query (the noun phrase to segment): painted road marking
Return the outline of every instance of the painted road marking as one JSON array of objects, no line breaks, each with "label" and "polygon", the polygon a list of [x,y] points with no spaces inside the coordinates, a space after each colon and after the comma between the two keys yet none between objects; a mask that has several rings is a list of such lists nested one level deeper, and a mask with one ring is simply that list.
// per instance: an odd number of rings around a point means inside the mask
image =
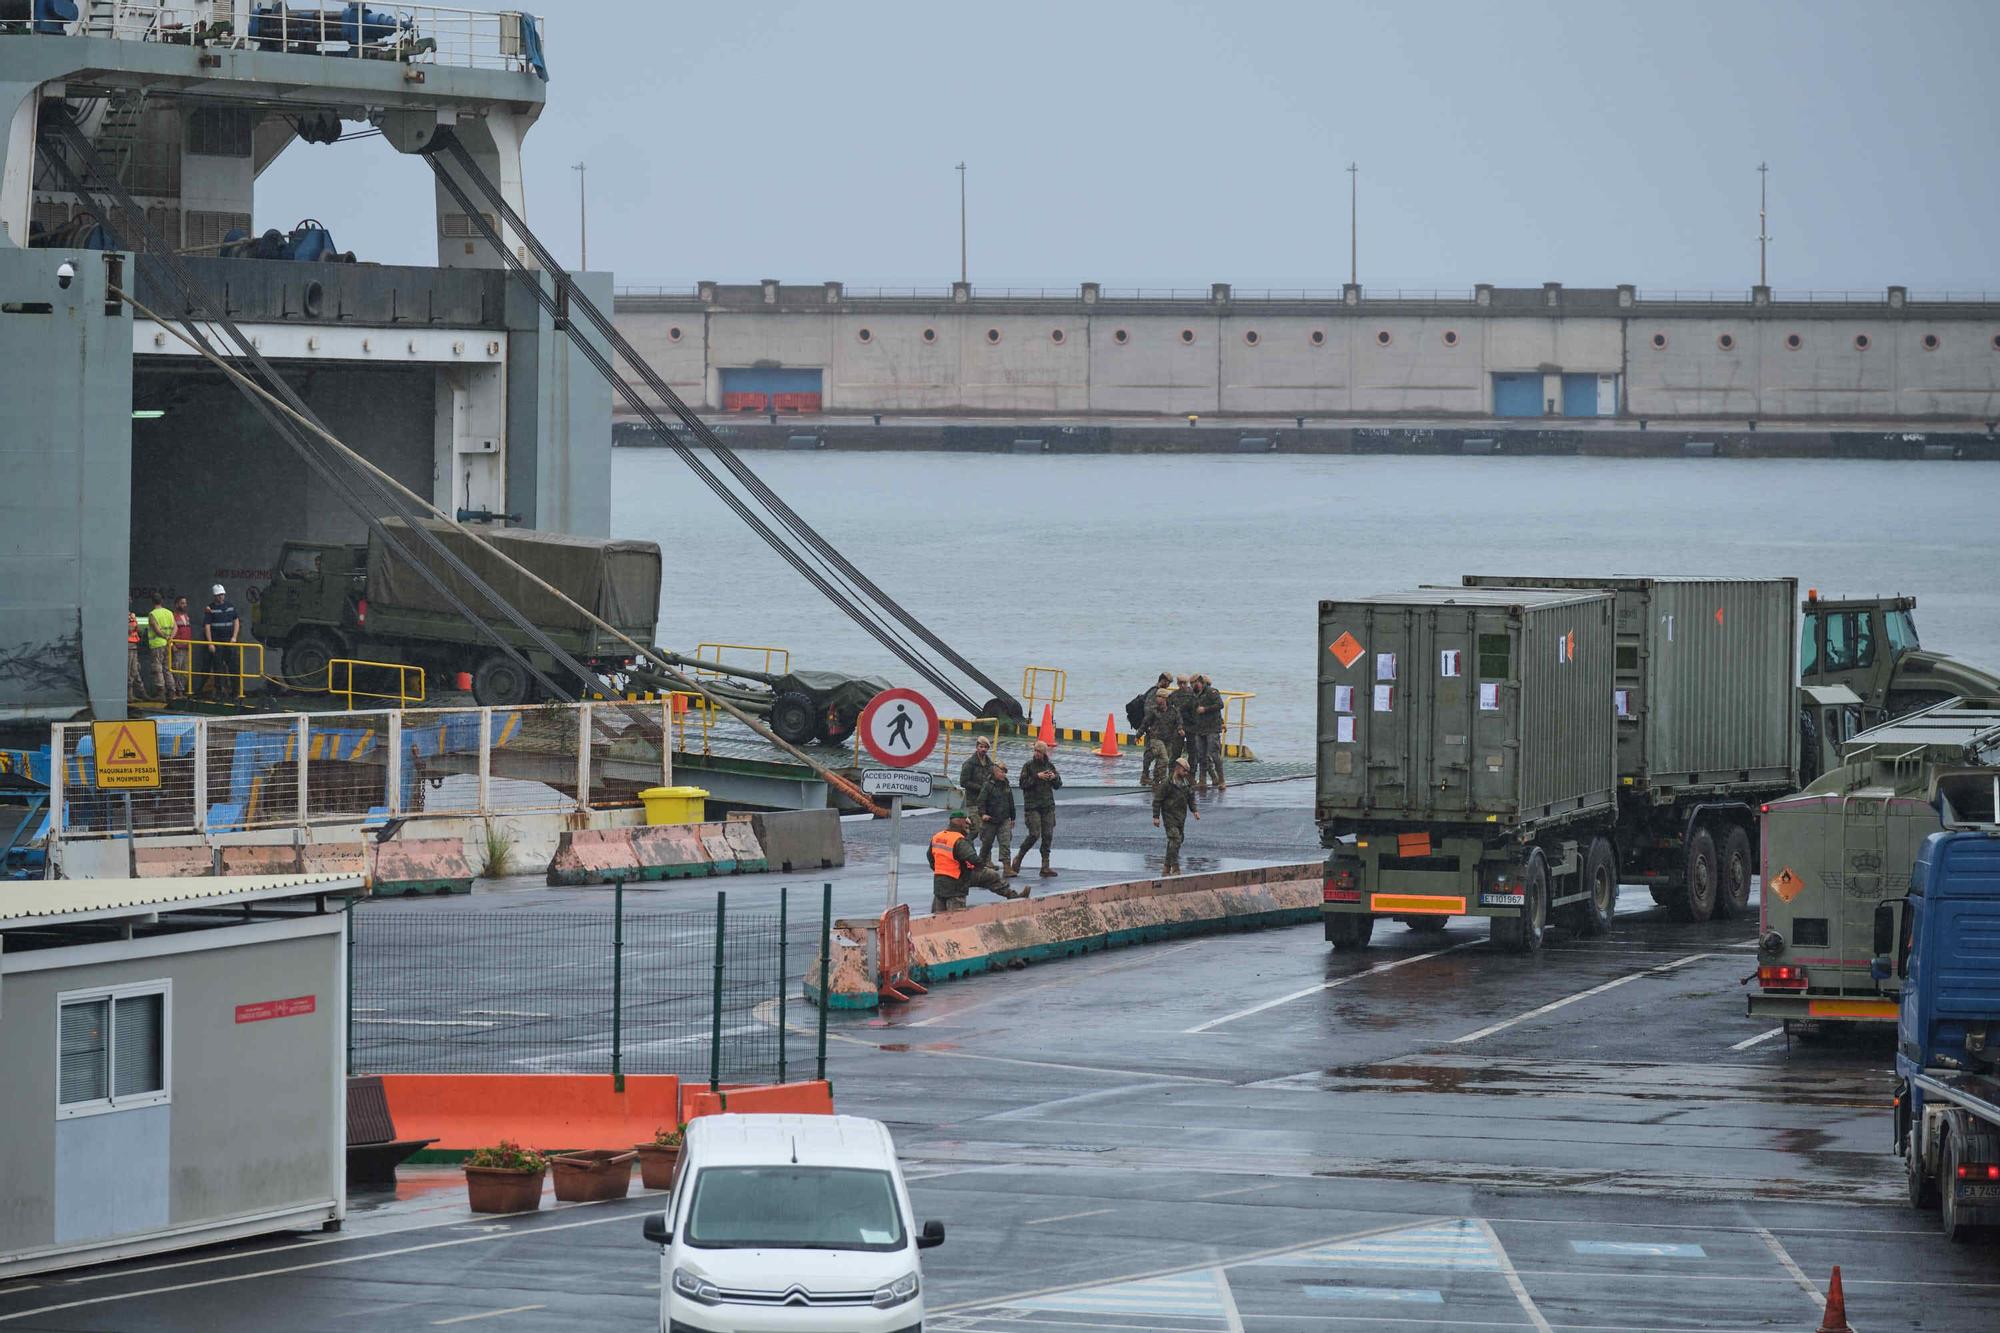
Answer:
[{"label": "painted road marking", "polygon": [[1025,1221],[1023,1225],[1034,1226],[1102,1215],[1115,1211],[1112,1207],[1092,1210]]},{"label": "painted road marking", "polygon": [[470,1020],[440,1020],[377,1018],[358,1018],[353,1021],[361,1024],[432,1027],[448,1027],[489,1029],[498,1025],[493,1022]]},{"label": "painted road marking", "polygon": [[1191,1197],[1197,1200],[1204,1200],[1241,1195],[1256,1192],[1260,1192],[1278,1188],[1282,1182],[1274,1182],[1267,1184],[1235,1188],[1196,1195]]},{"label": "painted road marking", "polygon": [[1508,1029],[1516,1025],[1561,1009],[1577,1002],[1644,978],[1662,974],[1701,960],[1713,957],[1713,953],[1702,953],[1684,957],[1659,966],[1623,976],[1564,997],[1500,1022],[1453,1039],[1451,1044],[1464,1044],[1480,1040]]},{"label": "painted road marking", "polygon": [[545,1304],[533,1304],[469,1314],[431,1321],[433,1326],[443,1326],[490,1318],[515,1313],[546,1309]]},{"label": "painted road marking", "polygon": [[1801,1269],[1787,1250],[1772,1232],[1760,1225],[1752,1229],[1785,1270],[1794,1283],[1804,1290],[1818,1308],[1823,1310],[1826,1304],[1826,1297]]},{"label": "painted road marking", "polygon": [[1740,1051],[1745,1050],[1777,1037],[1785,1033],[1782,1025],[1734,1044],[1729,1049],[1733,1051]]},{"label": "painted road marking", "polygon": [[1539,1333],[1553,1333],[1552,1328],[1532,1299],[1511,1260],[1506,1256],[1505,1251],[1490,1223],[1481,1219],[1478,1225],[1497,1255],[1505,1280],[1522,1308]]},{"label": "painted road marking", "polygon": [[1231,1304],[1226,1302],[1220,1274],[1212,1268],[1169,1276],[1112,1283],[1005,1302],[1015,1310],[1112,1316],[1157,1316],[1228,1321]]},{"label": "painted road marking", "polygon": [[1504,1260],[1496,1241],[1476,1220],[1460,1218],[1401,1228],[1252,1261],[1255,1266],[1294,1267],[1415,1268],[1459,1272],[1501,1272]]},{"label": "painted road marking", "polygon": [[1442,1293],[1436,1290],[1346,1286],[1308,1285],[1301,1288],[1310,1298],[1431,1304],[1442,1304]]},{"label": "painted road marking", "polygon": [[1486,939],[1475,939],[1439,950],[1385,962],[1363,971],[1313,985],[1183,1030],[1183,1035],[1200,1034],[1224,1025],[1306,997],[1449,953],[1487,943]]},{"label": "painted road marking", "polygon": [[1706,1253],[1702,1245],[1627,1241],[1573,1241],[1570,1246],[1577,1254],[1672,1258],[1707,1258]]},{"label": "painted road marking", "polygon": [[468,1016],[525,1018],[546,1019],[555,1016],[545,1012],[507,1010],[503,1009],[468,1009],[460,1012]]}]

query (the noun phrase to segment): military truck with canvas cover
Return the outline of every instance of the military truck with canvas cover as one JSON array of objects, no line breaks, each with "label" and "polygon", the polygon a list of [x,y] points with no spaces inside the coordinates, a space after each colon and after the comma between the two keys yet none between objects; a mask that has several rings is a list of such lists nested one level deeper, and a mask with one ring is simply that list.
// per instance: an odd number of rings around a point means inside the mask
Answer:
[{"label": "military truck with canvas cover", "polygon": [[[541,672],[560,680],[555,660],[491,607],[484,597],[407,535],[402,543],[408,556],[392,550],[377,533],[366,545],[289,541],[281,551],[276,575],[253,608],[252,630],[261,641],[282,648],[284,677],[298,688],[328,688],[329,663],[337,658],[412,664],[439,678],[469,672],[475,697],[481,704],[512,705],[534,695],[534,678],[465,618],[420,572],[415,560],[435,569],[447,589],[476,611]],[[652,542],[585,538],[521,529],[491,529],[480,534],[493,547],[641,645],[654,643],[661,585],[661,552]],[[448,549],[563,649],[592,669],[613,674],[632,663],[631,648],[569,603],[538,585],[465,532],[440,520],[422,521]],[[404,531],[402,521],[388,518],[382,525],[392,533]],[[581,681],[576,689],[594,688],[597,682]]]},{"label": "military truck with canvas cover", "polygon": [[1770,802],[1763,816],[1763,894],[1756,988],[1747,1002],[1750,1014],[1790,1022],[1895,1022],[1903,977],[1898,969],[1876,969],[1880,912],[1898,913],[1910,888],[1910,871],[1929,836],[1954,823],[1990,823],[1996,782],[2000,782],[2000,698],[1949,701],[1856,734],[1846,746],[1842,762],[1795,796]]},{"label": "military truck with canvas cover", "polygon": [[1798,686],[1797,585],[1792,578],[1471,576],[1465,585],[1609,590],[1615,598],[1615,657],[1610,703],[1616,736],[1619,806],[1613,838],[1623,883],[1643,883],[1680,920],[1695,921],[1746,914],[1752,889],[1759,806],[1797,789],[1802,707]]},{"label": "military truck with canvas cover", "polygon": [[1604,929],[1616,899],[1616,869],[1609,833],[1618,815],[1612,711],[1614,598],[1604,590],[1430,589],[1319,604],[1316,817],[1328,855],[1323,893],[1326,937],[1337,949],[1365,946],[1378,915],[1400,919],[1417,929],[1441,928],[1454,914],[1488,917],[1496,943],[1519,950],[1539,949],[1552,912],[1568,916],[1586,933]]}]

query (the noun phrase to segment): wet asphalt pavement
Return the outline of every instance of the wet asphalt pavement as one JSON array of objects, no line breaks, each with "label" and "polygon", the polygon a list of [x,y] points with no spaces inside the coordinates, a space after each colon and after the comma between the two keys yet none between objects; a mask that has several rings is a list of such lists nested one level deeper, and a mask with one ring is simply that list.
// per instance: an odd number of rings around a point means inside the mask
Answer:
[{"label": "wet asphalt pavement", "polygon": [[[1333,955],[1313,927],[1170,942],[951,983],[897,1012],[834,1018],[829,1071],[841,1110],[886,1120],[897,1134],[918,1215],[946,1222],[949,1241],[925,1257],[929,1330],[1028,1330],[1817,1329],[1830,1268],[1841,1265],[1854,1329],[2000,1329],[2000,1242],[1946,1245],[1931,1216],[1909,1210],[1889,1136],[1889,1034],[1795,1043],[1743,1013],[1755,921],[1689,926],[1666,922],[1643,890],[1626,889],[1610,936],[1589,942],[1558,936],[1535,958],[1496,954],[1472,921],[1424,936],[1384,922],[1366,953]],[[491,1221],[464,1215],[450,1173],[413,1174],[396,1201],[358,1196],[347,1232],[177,1255],[0,1286],[0,1329],[653,1329],[657,1318],[658,1260],[637,1234],[646,1198]],[[1191,832],[1189,858],[1304,861],[1314,854],[1303,786],[1235,791]],[[1062,827],[1108,867],[1064,876],[1062,887],[1111,878],[1160,851],[1142,810],[1118,802],[1067,809]],[[861,912],[880,900],[883,829],[849,824],[853,864],[837,876],[837,912]],[[526,888],[431,906],[470,912],[578,899]],[[732,901],[759,893],[760,879],[729,881]],[[906,872],[906,902],[924,880]]]}]

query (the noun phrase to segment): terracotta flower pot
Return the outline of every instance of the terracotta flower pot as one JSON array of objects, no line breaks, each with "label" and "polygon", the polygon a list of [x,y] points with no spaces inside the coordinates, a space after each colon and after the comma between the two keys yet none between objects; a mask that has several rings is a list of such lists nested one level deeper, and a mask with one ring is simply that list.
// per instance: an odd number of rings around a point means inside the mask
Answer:
[{"label": "terracotta flower pot", "polygon": [[531,1171],[470,1166],[464,1168],[471,1210],[478,1213],[515,1213],[539,1209],[546,1168]]},{"label": "terracotta flower pot", "polygon": [[636,1150],[590,1150],[551,1156],[550,1161],[554,1174],[554,1189],[556,1200],[566,1202],[586,1202],[623,1198],[629,1192],[632,1164],[638,1155]]},{"label": "terracotta flower pot", "polygon": [[653,1143],[645,1143],[636,1146],[643,1188],[665,1191],[672,1187],[674,1174],[681,1152],[680,1146],[663,1146]]}]

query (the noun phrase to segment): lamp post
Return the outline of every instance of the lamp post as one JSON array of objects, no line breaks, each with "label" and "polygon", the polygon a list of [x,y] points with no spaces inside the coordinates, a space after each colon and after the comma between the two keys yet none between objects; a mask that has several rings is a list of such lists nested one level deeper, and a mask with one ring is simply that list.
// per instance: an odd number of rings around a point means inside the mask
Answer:
[{"label": "lamp post", "polygon": [[961,283],[969,283],[967,252],[966,191],[966,163],[962,161],[955,166],[960,176],[960,187],[961,255]]},{"label": "lamp post", "polygon": [[1358,286],[1358,165],[1351,161],[1346,171],[1350,176],[1350,286]]},{"label": "lamp post", "polygon": [[571,167],[578,175],[580,254],[579,271],[588,271],[587,246],[587,223],[585,181],[587,169],[586,163],[579,161]]},{"label": "lamp post", "polygon": [[1759,287],[1768,287],[1767,264],[1767,247],[1769,239],[1767,223],[1767,203],[1768,165],[1761,162],[1757,169],[1760,175],[1759,240]]}]

